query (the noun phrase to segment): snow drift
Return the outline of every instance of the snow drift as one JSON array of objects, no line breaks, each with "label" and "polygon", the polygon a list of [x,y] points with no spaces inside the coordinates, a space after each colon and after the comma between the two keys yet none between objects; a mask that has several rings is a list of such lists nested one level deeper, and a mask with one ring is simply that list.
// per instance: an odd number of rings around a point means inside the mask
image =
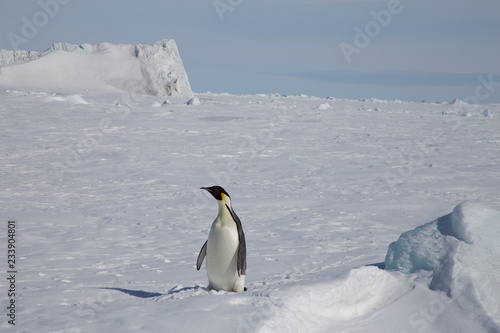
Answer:
[{"label": "snow drift", "polygon": [[289,289],[279,295],[273,295],[273,298],[282,299],[281,304],[269,312],[272,316],[256,331],[260,333],[283,332],[331,332],[342,331],[343,327],[339,327],[340,324],[361,318],[387,306],[414,288],[413,277],[396,272],[389,272],[373,267],[367,266],[346,271],[333,279],[318,283],[297,286]]},{"label": "snow drift", "polygon": [[408,232],[403,233],[397,241],[390,244],[385,261],[385,267],[389,270],[395,270],[405,273],[413,273],[422,269],[432,272],[430,284],[431,289],[444,291],[450,297],[456,301],[458,305],[469,313],[476,313],[476,317],[480,318],[486,328],[492,331],[500,332],[500,310],[498,306],[500,302],[500,244],[498,240],[500,235],[500,212],[474,202],[465,202],[455,207],[453,212]]},{"label": "snow drift", "polygon": [[[465,202],[455,207],[454,212],[402,234],[396,242],[390,244],[385,261],[385,271],[370,265],[349,270],[333,278],[326,278],[321,282],[292,287],[272,298],[281,299],[280,304],[271,308],[270,315],[258,331],[262,333],[281,331],[300,332],[318,332],[351,331],[354,322],[358,330],[352,331],[381,332],[385,331],[398,332],[500,332],[500,314],[498,306],[500,302],[500,246],[497,239],[500,234],[500,213],[477,203]],[[425,271],[432,272],[429,278]]]},{"label": "snow drift", "polygon": [[182,62],[175,41],[170,39],[159,41],[151,45],[135,44],[116,45],[105,43],[94,45],[88,44],[76,45],[64,43],[56,43],[44,52],[0,50],[0,85],[10,88],[14,87],[49,88],[83,90],[102,90],[117,89],[126,92],[159,96],[169,96],[190,98],[193,94]]}]

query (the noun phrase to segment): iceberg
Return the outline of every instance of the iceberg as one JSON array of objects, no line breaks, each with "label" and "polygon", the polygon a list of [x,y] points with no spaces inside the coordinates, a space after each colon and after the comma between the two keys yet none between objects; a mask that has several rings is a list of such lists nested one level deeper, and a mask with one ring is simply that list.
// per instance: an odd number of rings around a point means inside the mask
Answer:
[{"label": "iceberg", "polygon": [[165,39],[149,45],[137,44],[121,44],[117,45],[108,43],[75,45],[67,43],[56,43],[44,52],[0,50],[0,86],[8,88],[25,87],[45,89],[92,90],[112,90],[146,95],[191,98],[193,95],[186,72],[179,54],[175,41],[171,39]]}]

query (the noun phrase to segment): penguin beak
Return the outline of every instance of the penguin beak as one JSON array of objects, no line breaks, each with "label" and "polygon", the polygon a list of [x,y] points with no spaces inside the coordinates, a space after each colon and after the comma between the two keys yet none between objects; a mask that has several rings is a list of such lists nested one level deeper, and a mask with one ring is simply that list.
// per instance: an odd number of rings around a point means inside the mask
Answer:
[{"label": "penguin beak", "polygon": [[201,187],[200,189],[206,190],[207,191],[211,193],[212,191],[210,188],[206,187]]}]

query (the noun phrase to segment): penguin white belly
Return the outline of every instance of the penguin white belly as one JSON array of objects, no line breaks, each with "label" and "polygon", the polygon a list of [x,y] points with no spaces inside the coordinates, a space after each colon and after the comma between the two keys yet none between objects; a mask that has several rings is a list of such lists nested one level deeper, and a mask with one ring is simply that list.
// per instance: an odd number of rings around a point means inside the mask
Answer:
[{"label": "penguin white belly", "polygon": [[209,235],[207,246],[206,265],[209,282],[209,288],[217,290],[224,290],[243,291],[244,282],[245,276],[239,276],[237,270],[238,232],[235,223],[223,223],[217,218],[212,225]]}]

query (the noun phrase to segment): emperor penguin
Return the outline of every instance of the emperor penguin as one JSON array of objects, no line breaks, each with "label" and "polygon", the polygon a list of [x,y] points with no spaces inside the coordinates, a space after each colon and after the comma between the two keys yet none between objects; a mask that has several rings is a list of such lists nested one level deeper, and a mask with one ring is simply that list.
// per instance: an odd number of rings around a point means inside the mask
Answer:
[{"label": "emperor penguin", "polygon": [[208,289],[242,292],[246,290],[244,286],[245,282],[246,268],[246,243],[241,221],[232,209],[230,196],[222,187],[217,186],[199,188],[209,192],[218,201],[218,214],[212,224],[207,241],[203,244],[197,259],[197,270],[200,270],[203,261],[206,256],[206,268],[209,281]]}]

